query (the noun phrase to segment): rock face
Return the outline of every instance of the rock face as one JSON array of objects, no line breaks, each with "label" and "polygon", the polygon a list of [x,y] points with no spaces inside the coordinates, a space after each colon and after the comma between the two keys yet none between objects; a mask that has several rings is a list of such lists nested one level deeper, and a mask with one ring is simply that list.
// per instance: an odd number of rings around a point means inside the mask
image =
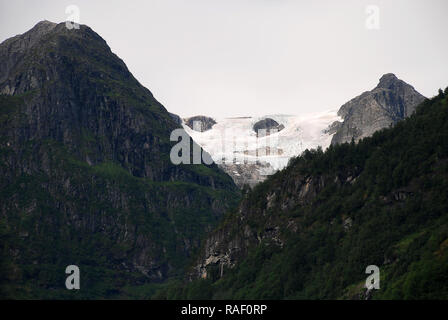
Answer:
[{"label": "rock face", "polygon": [[217,165],[222,169],[230,176],[231,176],[237,186],[241,188],[246,185],[252,188],[257,184],[265,180],[267,177],[275,172],[275,169],[271,167],[269,163],[265,162],[256,162],[252,163],[246,163],[230,164],[222,163]]},{"label": "rock face", "polygon": [[[216,122],[213,118],[208,117],[199,115],[200,116],[196,116],[184,119],[186,125],[192,129],[196,131],[203,132],[211,129]],[[195,122],[200,123],[199,127],[195,127]]]},{"label": "rock face", "polygon": [[343,124],[333,124],[333,129],[336,128],[336,132],[332,139],[332,144],[349,142],[353,139],[356,142],[365,137],[371,136],[375,131],[386,128],[407,117],[413,113],[417,105],[421,103],[425,98],[410,85],[399,79],[394,74],[390,73],[382,76],[377,87],[370,91],[365,92],[359,96],[351,100],[342,106],[337,114],[344,119]]},{"label": "rock face", "polygon": [[334,134],[339,130],[340,130],[343,124],[343,122],[339,121],[334,121],[333,123],[328,126],[328,128],[323,130],[323,133],[328,134]]},{"label": "rock face", "polygon": [[[264,206],[260,208],[255,208],[252,203],[253,199],[246,197],[242,200],[235,215],[231,217],[232,222],[223,224],[211,233],[204,244],[200,255],[190,275],[190,279],[201,278],[209,278],[214,269],[218,269],[220,277],[228,269],[235,267],[247,254],[249,249],[259,245],[263,242],[272,244],[280,249],[285,245],[281,230],[289,230],[297,233],[297,222],[293,220],[285,221],[280,225],[277,219],[282,213],[297,207],[301,207],[311,203],[319,193],[332,178],[322,176],[316,177],[301,175],[293,181],[289,181],[282,190],[273,191],[270,189],[263,199]],[[255,227],[253,221],[264,221],[263,225]]]},{"label": "rock face", "polygon": [[266,135],[269,135],[272,130],[275,130],[276,132],[280,131],[284,129],[284,125],[278,123],[274,120],[270,118],[266,118],[259,121],[254,124],[253,129],[257,134],[258,137],[259,131],[260,130],[265,130]]},{"label": "rock face", "polygon": [[83,275],[85,297],[100,298],[120,293],[120,287],[148,281],[161,281],[181,270],[193,250],[199,246],[202,234],[213,226],[230,205],[239,199],[239,191],[229,176],[214,165],[173,165],[168,157],[174,142],[170,142],[170,133],[180,126],[150,92],[133,77],[122,60],[112,53],[105,41],[87,26],[81,25],[79,29],[68,30],[64,23],[56,24],[45,21],[24,34],[8,39],[0,45],[0,162],[0,216],[3,248],[11,265],[4,275],[12,287],[17,286],[28,293],[30,297],[41,298],[36,292],[46,291],[48,298],[57,296],[58,289],[65,292],[64,273],[66,265],[77,264]]},{"label": "rock face", "polygon": [[[194,140],[210,154],[215,162],[227,173],[232,177],[237,185],[241,186],[245,184],[252,186],[285,167],[291,157],[295,157],[308,149],[314,149],[320,146],[324,149],[330,145],[333,133],[322,132],[332,123],[341,119],[335,110],[312,114],[296,116],[292,115],[272,114],[268,116],[220,118],[215,119],[216,123],[213,127],[205,132],[194,131],[184,123],[182,125]],[[268,132],[257,135],[254,130],[264,129]],[[274,135],[274,127],[277,131]]]},{"label": "rock face", "polygon": [[[440,90],[439,95],[420,104],[411,119],[406,119],[396,126],[382,131],[357,143],[332,146],[325,153],[321,150],[307,150],[301,156],[291,160],[288,166],[251,190],[245,189],[239,206],[228,214],[219,227],[210,232],[189,275],[189,279],[208,278],[201,290],[213,299],[362,299],[395,297],[399,299],[428,297],[427,293],[432,292],[434,298],[446,296],[446,286],[432,285],[435,278],[443,279],[447,273],[448,243],[446,228],[448,217],[448,202],[443,195],[448,191],[447,149],[448,117],[448,88],[444,93]],[[374,265],[382,270],[393,270],[388,277],[388,291],[365,290],[366,279],[365,268],[370,269],[372,257],[376,257]],[[179,290],[190,292],[199,286],[193,282],[191,291],[182,286]],[[410,287],[400,286],[406,281],[414,284]],[[406,292],[397,293],[396,288],[403,288]],[[435,234],[441,235],[434,243]],[[417,265],[422,268],[410,268]]]}]

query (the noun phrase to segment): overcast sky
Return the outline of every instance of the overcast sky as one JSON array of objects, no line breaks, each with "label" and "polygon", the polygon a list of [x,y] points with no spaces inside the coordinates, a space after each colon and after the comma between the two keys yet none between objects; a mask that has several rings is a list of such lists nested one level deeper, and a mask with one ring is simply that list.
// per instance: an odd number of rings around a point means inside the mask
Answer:
[{"label": "overcast sky", "polygon": [[[87,1],[76,0],[64,1],[0,0],[0,41],[26,31],[43,19],[62,23],[70,15],[65,12],[67,5],[76,5],[80,11],[80,23],[88,25],[107,41],[113,52],[123,59],[132,73],[170,111],[185,117],[200,114],[217,117],[276,114],[300,114],[338,108],[351,98],[375,87],[381,74],[391,72],[412,85],[422,94],[429,97],[436,94],[438,88],[448,86],[448,0],[368,0],[325,1],[273,0],[203,0]],[[374,9],[366,11],[369,4],[379,8],[379,17]]]}]

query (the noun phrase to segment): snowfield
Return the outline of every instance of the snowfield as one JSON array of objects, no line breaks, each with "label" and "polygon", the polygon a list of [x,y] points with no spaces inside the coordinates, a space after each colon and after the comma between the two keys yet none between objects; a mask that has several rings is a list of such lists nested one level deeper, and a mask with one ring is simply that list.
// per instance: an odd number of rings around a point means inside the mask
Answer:
[{"label": "snowfield", "polygon": [[[324,133],[326,128],[335,121],[343,121],[337,114],[337,110],[308,114],[302,116],[288,115],[269,115],[261,117],[248,117],[215,119],[216,123],[211,129],[204,132],[198,132],[183,124],[184,129],[201,147],[209,153],[217,164],[237,164],[261,162],[270,164],[272,168],[265,174],[271,174],[287,165],[289,159],[300,154],[307,149],[313,149],[321,146],[324,150],[330,145],[333,134]],[[256,122],[266,118],[270,118],[283,125],[284,129],[267,135],[262,131],[257,135],[253,128]]]}]

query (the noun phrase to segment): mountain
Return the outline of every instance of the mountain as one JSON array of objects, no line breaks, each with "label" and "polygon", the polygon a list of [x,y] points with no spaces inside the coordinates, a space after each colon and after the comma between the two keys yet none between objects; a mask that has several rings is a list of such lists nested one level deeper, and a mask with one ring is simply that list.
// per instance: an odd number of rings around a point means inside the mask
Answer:
[{"label": "mountain", "polygon": [[338,114],[343,119],[343,123],[337,122],[332,125],[338,127],[331,142],[333,144],[349,142],[353,139],[356,142],[365,137],[371,136],[376,131],[388,127],[409,116],[413,113],[416,107],[426,98],[416,91],[413,87],[402,80],[398,79],[394,74],[388,73],[381,77],[378,84],[373,90],[365,92],[346,103],[339,109]]},{"label": "mountain", "polygon": [[[211,155],[215,163],[233,178],[234,182],[241,188],[245,185],[252,187],[286,166],[290,158],[298,155],[307,149],[313,149],[319,146],[325,148],[330,145],[333,132],[325,131],[330,124],[341,119],[334,110],[297,116],[289,115],[272,115],[260,117],[242,117],[213,119],[204,116],[200,116],[184,119],[183,127],[201,147]],[[193,130],[193,121],[197,121],[199,127],[206,130]]]},{"label": "mountain", "polygon": [[[422,103],[414,113],[394,126],[377,132],[357,143],[331,145],[325,152],[320,149],[305,152],[291,160],[288,166],[246,192],[238,207],[226,215],[217,229],[210,233],[189,273],[189,281],[176,281],[159,290],[153,298],[230,299],[448,299],[448,154],[448,88],[437,96]],[[380,289],[365,289],[367,266],[378,266],[380,274]]]},{"label": "mountain", "polygon": [[[191,255],[196,251],[205,232],[212,229],[223,214],[239,200],[240,193],[230,177],[215,165],[173,165],[170,160],[170,151],[175,142],[170,141],[170,133],[181,124],[131,74],[122,60],[113,53],[105,41],[86,25],[70,30],[64,25],[43,21],[24,34],[13,37],[0,44],[0,222],[1,298],[99,298],[132,296],[133,286],[163,281],[181,273]],[[82,290],[74,292],[65,289],[65,267],[76,264],[80,269]]]},{"label": "mountain", "polygon": [[[331,144],[335,144],[359,140],[372,134],[380,129],[387,128],[412,114],[418,104],[425,99],[410,85],[398,78],[394,74],[390,73],[382,76],[377,87],[358,96],[341,106],[338,112],[330,111],[295,116],[291,115],[274,115],[259,117],[247,117],[216,119],[203,116],[198,116],[185,119],[184,127],[199,145],[209,152],[214,160],[225,172],[231,176],[236,184],[241,188],[245,185],[253,187],[287,165],[290,158],[299,155],[307,149],[315,149],[320,147],[324,150]],[[193,121],[197,121],[200,128],[193,130]]]}]

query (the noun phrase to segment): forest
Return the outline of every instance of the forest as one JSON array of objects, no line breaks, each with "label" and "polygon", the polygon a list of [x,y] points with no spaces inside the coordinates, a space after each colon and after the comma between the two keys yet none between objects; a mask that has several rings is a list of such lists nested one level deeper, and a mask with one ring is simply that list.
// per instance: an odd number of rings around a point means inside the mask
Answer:
[{"label": "forest", "polygon": [[[241,207],[246,209],[244,222],[263,239],[259,244],[250,246],[234,267],[224,269],[223,277],[219,271],[220,266],[208,266],[207,279],[188,280],[177,279],[162,285],[147,298],[160,299],[426,299],[448,299],[448,87],[436,96],[423,102],[412,116],[357,143],[347,143],[330,147],[326,150],[308,150],[290,161],[289,165],[252,190],[245,189]],[[286,210],[280,205],[296,196],[288,186],[304,177],[324,181],[323,186],[311,200],[302,202]],[[236,209],[226,216],[218,229],[228,228],[229,242],[244,228],[237,222],[241,214]],[[367,277],[365,270],[368,265],[376,265],[380,268],[381,288],[368,293],[364,282]],[[279,226],[281,243],[262,236],[268,226]],[[267,196],[273,192],[277,195],[273,204],[267,205]]]}]

